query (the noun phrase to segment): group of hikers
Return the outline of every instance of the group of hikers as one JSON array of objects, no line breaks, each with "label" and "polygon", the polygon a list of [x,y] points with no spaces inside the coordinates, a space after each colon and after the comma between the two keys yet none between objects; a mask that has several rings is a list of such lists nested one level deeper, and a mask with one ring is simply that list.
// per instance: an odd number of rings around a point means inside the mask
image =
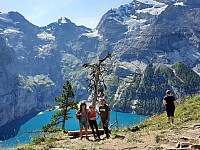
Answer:
[{"label": "group of hikers", "polygon": [[[97,120],[100,115],[100,117],[103,127],[105,135],[106,133],[106,138],[108,138],[110,137],[109,132],[108,125],[110,118],[110,109],[108,105],[106,104],[104,99],[102,98],[100,98],[100,102],[99,111],[96,111],[94,107],[91,105],[89,106],[89,110],[87,109],[86,104],[87,103],[81,103],[80,108],[77,112],[76,114],[76,118],[79,119],[80,133],[80,139],[82,139],[82,131],[84,127],[85,131],[86,139],[89,140],[88,135],[88,122],[90,126],[95,139],[100,139],[100,134],[98,129]],[[168,119],[168,123],[173,124],[174,124],[174,115],[176,103],[176,100],[174,96],[172,96],[172,93],[169,89],[168,91],[167,89],[166,94],[163,100],[163,104],[165,105]],[[94,129],[94,127],[96,130],[96,135]]]},{"label": "group of hikers", "polygon": [[[87,103],[82,103],[80,104],[80,108],[77,112],[76,114],[76,118],[79,119],[80,133],[80,139],[82,139],[82,131],[84,127],[85,131],[86,139],[89,140],[88,135],[88,122],[90,126],[93,134],[94,135],[94,139],[100,139],[100,134],[98,129],[97,120],[100,115],[100,117],[103,127],[105,135],[106,133],[106,138],[108,138],[110,137],[109,132],[108,125],[110,118],[110,109],[108,105],[106,104],[104,99],[102,98],[100,98],[100,102],[99,111],[96,111],[94,107],[91,105],[89,106],[89,110],[87,109],[86,104]],[[94,129],[94,127],[96,130],[96,135]]]}]

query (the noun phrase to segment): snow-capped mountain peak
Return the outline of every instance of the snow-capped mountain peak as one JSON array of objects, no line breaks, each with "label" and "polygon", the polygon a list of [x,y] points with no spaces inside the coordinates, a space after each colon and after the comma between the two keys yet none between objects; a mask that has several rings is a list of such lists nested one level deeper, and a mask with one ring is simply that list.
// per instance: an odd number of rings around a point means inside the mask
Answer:
[{"label": "snow-capped mountain peak", "polygon": [[164,5],[164,3],[158,2],[154,0],[137,0],[138,2],[151,5],[160,5],[160,6]]},{"label": "snow-capped mountain peak", "polygon": [[68,23],[72,23],[71,22],[68,18],[64,17],[61,17],[58,21],[58,23],[64,24]]},{"label": "snow-capped mountain peak", "polygon": [[[141,32],[149,26],[157,16],[161,14],[168,6],[166,3],[158,2],[154,0],[133,0],[132,2],[128,4],[122,5],[118,8],[115,8],[108,11],[102,18],[100,22],[97,27],[98,32],[102,35],[105,33],[103,33],[105,25],[108,27],[108,25],[113,27],[113,24],[124,33],[134,32],[140,33]],[[116,30],[116,27],[112,29]],[[110,31],[112,35],[114,33]]]}]

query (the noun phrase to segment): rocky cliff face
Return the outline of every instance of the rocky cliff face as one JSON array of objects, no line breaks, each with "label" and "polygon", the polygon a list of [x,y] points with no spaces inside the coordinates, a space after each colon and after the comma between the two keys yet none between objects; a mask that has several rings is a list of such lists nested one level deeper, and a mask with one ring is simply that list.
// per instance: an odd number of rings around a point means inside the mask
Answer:
[{"label": "rocky cliff face", "polygon": [[[109,102],[112,108],[119,111],[136,111],[137,113],[146,114],[154,113],[155,109],[148,112],[150,108],[145,107],[143,112],[139,112],[138,109],[142,110],[141,106],[150,105],[151,101],[154,102],[158,101],[158,108],[154,108],[161,112],[162,98],[166,89],[170,89],[175,92],[178,99],[181,95],[194,93],[199,91],[199,83],[195,83],[196,89],[184,88],[181,91],[179,83],[184,81],[174,81],[167,77],[161,78],[162,74],[155,74],[148,78],[149,83],[145,85],[146,79],[149,75],[149,71],[147,71],[149,64],[153,64],[154,67],[148,70],[157,72],[153,68],[160,68],[159,66],[164,65],[166,69],[173,70],[171,67],[177,62],[182,62],[195,71],[192,76],[199,74],[199,51],[200,53],[199,44],[199,19],[200,7],[199,2],[195,3],[191,0],[181,1],[156,1],[150,0],[146,1],[140,0],[136,0],[128,5],[123,5],[117,9],[113,9],[107,12],[102,18],[98,26],[97,27],[100,33],[109,27],[110,32],[115,31],[115,40],[110,39],[107,33],[102,35],[109,40],[110,48],[109,50],[112,51],[114,71],[113,72],[108,79],[107,83],[109,86],[109,92],[108,96]],[[122,25],[124,28],[126,25],[126,31],[117,30],[110,28],[109,22],[113,22],[112,21]],[[177,84],[175,85],[170,84],[166,85],[159,84],[165,81],[166,82],[174,82]],[[154,86],[154,82],[160,86],[160,90]],[[186,72],[184,76],[191,77]],[[179,78],[176,73],[172,76],[176,76]],[[186,86],[189,86],[188,81]]]},{"label": "rocky cliff face", "polygon": [[[16,77],[14,73],[10,73],[13,72],[8,69],[13,68],[12,66],[13,64],[14,59],[12,54],[11,53],[11,49],[7,48],[5,42],[1,37],[0,39],[0,58],[1,56],[0,63],[0,92],[1,98],[0,96],[1,108],[0,107],[1,112],[2,112],[0,117],[1,121],[0,125],[4,124],[7,122],[7,118],[12,118],[12,114],[14,113],[8,113],[8,110],[4,108],[13,108],[13,103],[12,99],[14,98],[14,82]],[[10,112],[13,112],[13,109],[9,109]],[[9,83],[11,84],[6,84]]]},{"label": "rocky cliff face", "polygon": [[[112,66],[113,72],[105,77],[105,81],[108,86],[107,99],[112,109],[120,111],[152,114],[151,113],[157,110],[162,111],[161,104],[163,95],[166,89],[171,89],[178,98],[182,95],[195,93],[199,91],[199,82],[194,82],[188,78],[194,78],[199,81],[200,67],[200,51],[199,47],[200,39],[199,32],[200,26],[200,2],[193,0],[133,0],[131,3],[123,5],[118,8],[110,9],[102,18],[94,31],[84,26],[78,26],[65,17],[60,18],[59,20],[44,27],[39,27],[32,24],[28,21],[20,14],[16,12],[9,12],[8,14],[0,13],[0,46],[1,52],[0,93],[2,99],[0,109],[2,112],[0,126],[14,119],[30,112],[40,110],[44,108],[45,104],[52,103],[53,99],[61,92],[62,85],[66,80],[70,80],[76,90],[76,95],[79,100],[88,98],[87,85],[86,80],[88,73],[82,66],[85,62],[93,63],[105,56],[108,52],[112,52],[112,62],[107,61],[108,65]],[[173,67],[178,68],[186,68],[191,74],[182,74]],[[157,105],[153,110],[147,106],[154,101]],[[187,88],[192,84],[196,84],[195,88]],[[148,111],[143,110],[148,109]]]},{"label": "rocky cliff face", "polygon": [[13,120],[21,117],[32,112],[34,112],[38,111],[43,108],[44,108],[45,104],[45,103],[49,103],[52,98],[51,97],[54,90],[53,88],[55,85],[48,77],[48,76],[37,75],[33,77],[34,76],[26,76],[22,74],[20,70],[17,69],[21,66],[19,66],[19,62],[17,58],[13,49],[6,46],[6,44],[3,38],[0,38],[0,54],[1,58],[0,69],[0,101],[1,105],[0,109],[1,111],[0,120],[0,126],[1,126]]},{"label": "rocky cliff face", "polygon": [[[69,76],[73,77],[69,73],[81,67],[81,61],[75,56],[71,54],[70,50],[66,49],[68,42],[78,37],[80,34],[89,32],[91,29],[81,26],[77,26],[68,19],[64,18],[59,19],[58,21],[47,26],[40,28],[30,23],[20,14],[16,12],[10,12],[7,14],[0,13],[0,33],[1,37],[0,41],[1,63],[1,81],[0,85],[1,105],[0,107],[1,111],[1,117],[0,126],[11,121],[27,114],[45,109],[45,104],[52,104],[55,96],[59,96],[61,91],[62,85]],[[80,92],[80,96],[84,95],[85,94]]]}]

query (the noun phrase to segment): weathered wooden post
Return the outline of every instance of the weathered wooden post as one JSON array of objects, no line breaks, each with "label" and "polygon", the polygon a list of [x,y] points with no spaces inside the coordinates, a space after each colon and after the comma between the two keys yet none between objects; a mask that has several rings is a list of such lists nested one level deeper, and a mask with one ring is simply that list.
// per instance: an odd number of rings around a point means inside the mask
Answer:
[{"label": "weathered wooden post", "polygon": [[[108,52],[107,57],[106,55],[103,59],[99,60],[98,61],[96,64],[92,64],[86,63],[83,65],[83,67],[92,69],[92,72],[90,74],[92,78],[88,79],[89,83],[88,88],[90,91],[94,90],[94,97],[92,103],[93,107],[96,108],[96,103],[98,96],[99,85],[100,86],[101,86],[100,83],[100,75],[102,75],[102,72],[109,71],[107,70],[106,70],[103,64],[103,63],[108,57],[111,61],[111,54],[109,53]],[[105,90],[106,88],[105,84],[104,86],[103,84],[104,88]],[[103,94],[104,96],[104,93],[100,93]],[[104,70],[101,69],[104,68]],[[102,90],[101,92],[103,92]],[[104,81],[103,82],[104,84]]]}]

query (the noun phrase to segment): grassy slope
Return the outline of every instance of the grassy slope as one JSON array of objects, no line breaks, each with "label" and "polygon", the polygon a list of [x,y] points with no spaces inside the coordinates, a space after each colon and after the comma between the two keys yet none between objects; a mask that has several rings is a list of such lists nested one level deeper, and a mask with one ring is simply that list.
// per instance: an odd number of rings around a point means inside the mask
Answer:
[{"label": "grassy slope", "polygon": [[154,147],[154,148],[158,147],[162,144],[167,140],[170,141],[170,137],[174,139],[177,135],[180,137],[182,133],[188,133],[188,129],[184,131],[183,127],[192,125],[196,124],[200,124],[200,95],[187,100],[184,104],[180,104],[176,109],[175,116],[175,126],[170,126],[172,125],[167,124],[167,120],[166,113],[160,115],[153,118],[147,120],[139,124],[141,130],[137,132],[131,132],[129,128],[124,127],[123,129],[115,130],[113,131],[110,139],[103,140],[96,142],[86,141],[85,139],[81,140],[77,139],[70,140],[66,134],[61,133],[57,133],[51,134],[45,137],[44,136],[36,137],[31,143],[27,145],[23,145],[15,149],[19,150],[40,149],[58,148],[71,149],[148,149]]},{"label": "grassy slope", "polygon": [[[179,104],[176,109],[175,112],[175,124],[176,126],[180,126],[185,125],[191,123],[200,123],[200,95],[187,100],[184,104]],[[157,130],[166,128],[167,119],[166,114],[167,113],[164,113],[151,119],[147,120],[143,123],[140,124],[140,127],[143,127],[148,128],[152,130]],[[169,124],[168,126],[170,126]]]}]

